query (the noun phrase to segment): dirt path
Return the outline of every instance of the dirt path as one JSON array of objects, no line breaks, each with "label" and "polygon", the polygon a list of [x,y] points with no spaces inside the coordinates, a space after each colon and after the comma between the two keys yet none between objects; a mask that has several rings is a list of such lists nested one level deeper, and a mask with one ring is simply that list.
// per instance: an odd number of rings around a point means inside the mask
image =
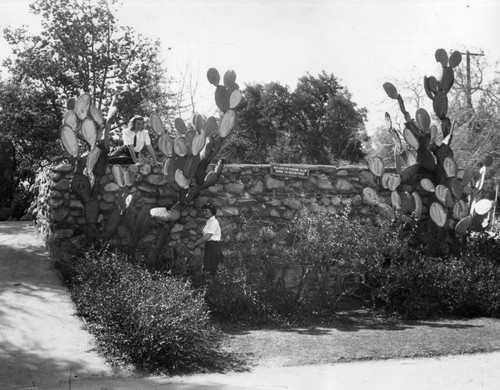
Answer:
[{"label": "dirt path", "polygon": [[0,222],[0,388],[30,387],[41,388],[63,384],[67,385],[73,379],[81,377],[91,378],[113,375],[113,371],[97,354],[90,351],[93,345],[91,336],[83,330],[83,323],[75,314],[75,309],[67,290],[63,285],[51,263],[42,241],[33,227],[26,222]]}]

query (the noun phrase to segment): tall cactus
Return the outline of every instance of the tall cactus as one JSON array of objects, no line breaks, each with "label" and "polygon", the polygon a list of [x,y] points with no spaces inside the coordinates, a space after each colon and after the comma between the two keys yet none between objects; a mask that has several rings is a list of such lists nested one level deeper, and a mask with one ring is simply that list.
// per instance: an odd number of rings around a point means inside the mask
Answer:
[{"label": "tall cactus", "polygon": [[96,184],[105,173],[107,165],[109,146],[109,130],[112,122],[117,112],[114,106],[114,99],[105,119],[102,113],[92,103],[92,96],[88,93],[84,93],[75,100],[74,98],[68,99],[66,111],[63,116],[63,123],[61,129],[61,139],[63,147],[70,156],[74,165],[75,171],[70,183],[71,190],[84,205],[84,213],[87,224],[85,234],[87,239],[91,241],[95,238],[97,231],[98,207]]},{"label": "tall cactus", "polygon": [[[453,52],[449,58],[445,50],[439,48],[435,54],[436,61],[442,65],[442,75],[439,81],[433,76],[423,78],[424,86],[427,96],[432,99],[434,112],[440,121],[442,140],[438,138],[438,127],[431,123],[431,117],[425,109],[419,108],[415,114],[415,119],[407,112],[402,98],[394,85],[388,82],[383,84],[383,88],[389,97],[398,101],[399,107],[405,119],[403,134],[404,145],[399,132],[393,128],[390,115],[386,113],[387,129],[393,138],[396,167],[396,173],[386,173],[382,160],[376,156],[369,161],[370,171],[378,178],[382,187],[391,191],[391,207],[405,214],[413,214],[418,221],[422,215],[422,202],[417,192],[410,193],[397,190],[405,184],[419,182],[421,188],[430,193],[433,200],[428,211],[430,218],[437,227],[445,230],[455,238],[461,239],[472,229],[483,229],[488,222],[488,215],[494,202],[480,197],[486,172],[486,168],[492,164],[492,157],[485,158],[477,174],[471,166],[460,172],[451,147],[453,135],[453,124],[448,116],[448,94],[454,83],[454,68],[461,63],[461,52]],[[384,204],[383,200],[372,188],[366,188],[364,192],[365,200],[374,204]]]},{"label": "tall cactus", "polygon": [[222,114],[220,120],[212,116],[206,118],[199,114],[195,114],[192,119],[192,123],[187,125],[183,119],[177,117],[174,122],[175,128],[170,132],[166,131],[158,115],[154,113],[150,118],[150,122],[154,130],[159,136],[159,148],[165,158],[163,165],[162,172],[166,176],[167,182],[178,194],[177,202],[169,209],[162,207],[150,209],[150,216],[164,226],[157,238],[156,243],[149,256],[149,261],[156,261],[172,227],[181,215],[181,211],[204,189],[217,183],[223,168],[223,161],[219,160],[212,171],[207,172],[208,168],[221,149],[228,136],[234,128],[236,119],[236,110],[242,99],[242,95],[236,82],[236,73],[229,69],[223,76],[223,85],[220,84],[221,78],[219,72],[214,68],[210,68],[207,72],[207,79],[215,88],[215,103]]}]

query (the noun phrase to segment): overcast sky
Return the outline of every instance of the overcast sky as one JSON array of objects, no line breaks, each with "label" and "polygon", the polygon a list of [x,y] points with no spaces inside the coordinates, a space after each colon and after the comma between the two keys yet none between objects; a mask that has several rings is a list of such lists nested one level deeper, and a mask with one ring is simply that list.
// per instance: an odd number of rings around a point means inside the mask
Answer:
[{"label": "overcast sky", "polygon": [[[456,0],[225,0],[123,0],[118,16],[121,24],[133,26],[138,32],[151,38],[159,38],[162,43],[162,55],[174,78],[187,69],[200,79],[200,95],[213,93],[204,76],[208,67],[216,67],[222,73],[228,69],[234,69],[238,76],[237,82],[243,87],[247,83],[276,81],[295,89],[298,78],[308,73],[316,75],[323,70],[336,76],[350,91],[355,102],[369,110],[369,127],[383,122],[384,111],[389,110],[381,84],[386,81],[435,74],[437,69],[434,54],[437,48],[477,51],[483,50],[489,63],[493,65],[500,60],[500,1],[494,0],[466,1]],[[28,0],[0,0],[0,25],[18,26],[24,24],[36,27],[36,19],[28,13]],[[1,56],[6,57],[6,45],[0,41]]]}]

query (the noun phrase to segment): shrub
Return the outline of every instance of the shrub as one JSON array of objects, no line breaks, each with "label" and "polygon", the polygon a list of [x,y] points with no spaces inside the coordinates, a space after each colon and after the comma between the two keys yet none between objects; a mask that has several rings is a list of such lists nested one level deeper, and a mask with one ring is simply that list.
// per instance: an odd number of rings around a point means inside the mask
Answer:
[{"label": "shrub", "polygon": [[[339,296],[343,293],[332,281],[332,276],[339,278],[345,273],[354,273],[365,276],[367,269],[366,262],[378,263],[382,265],[406,249],[408,238],[402,238],[403,224],[399,221],[395,224],[383,220],[376,225],[349,218],[349,210],[343,213],[336,215],[318,212],[314,213],[306,211],[299,213],[295,219],[286,225],[273,224],[254,217],[247,217],[243,226],[244,237],[232,243],[226,265],[227,269],[223,269],[212,282],[207,291],[207,301],[213,313],[223,313],[225,307],[231,307],[232,318],[241,321],[250,321],[276,319],[291,321],[302,318],[330,313],[336,309]],[[291,270],[299,274],[294,286],[287,285]]]},{"label": "shrub", "polygon": [[443,316],[475,317],[480,316],[500,317],[500,269],[497,258],[482,255],[477,253],[477,246],[473,245],[470,249],[460,257],[440,258],[430,257],[414,252],[409,252],[407,257],[394,262],[388,268],[383,270],[371,269],[380,286],[377,291],[378,298],[384,302],[386,309],[392,312],[396,312],[409,319],[419,319]]},{"label": "shrub", "polygon": [[90,329],[96,336],[105,355],[113,360],[131,363],[143,368],[170,373],[187,372],[210,368],[215,370],[225,360],[220,348],[220,332],[212,325],[203,295],[193,290],[188,282],[157,273],[153,273],[124,261],[123,257],[115,253],[106,252],[100,255],[94,250],[90,250],[85,255],[77,257],[63,268],[69,282],[73,297],[79,312],[87,321]]}]

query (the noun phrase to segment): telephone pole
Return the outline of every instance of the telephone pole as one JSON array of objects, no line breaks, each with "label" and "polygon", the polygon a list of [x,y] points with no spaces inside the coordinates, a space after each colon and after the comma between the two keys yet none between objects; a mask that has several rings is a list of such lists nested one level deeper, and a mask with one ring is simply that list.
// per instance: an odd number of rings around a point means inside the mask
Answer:
[{"label": "telephone pole", "polygon": [[466,53],[461,53],[462,55],[466,55],[466,83],[467,83],[466,87],[467,105],[469,109],[473,109],[472,102],[471,79],[470,61],[470,57],[473,56],[484,56],[484,53],[471,53],[468,51],[464,52]]}]

